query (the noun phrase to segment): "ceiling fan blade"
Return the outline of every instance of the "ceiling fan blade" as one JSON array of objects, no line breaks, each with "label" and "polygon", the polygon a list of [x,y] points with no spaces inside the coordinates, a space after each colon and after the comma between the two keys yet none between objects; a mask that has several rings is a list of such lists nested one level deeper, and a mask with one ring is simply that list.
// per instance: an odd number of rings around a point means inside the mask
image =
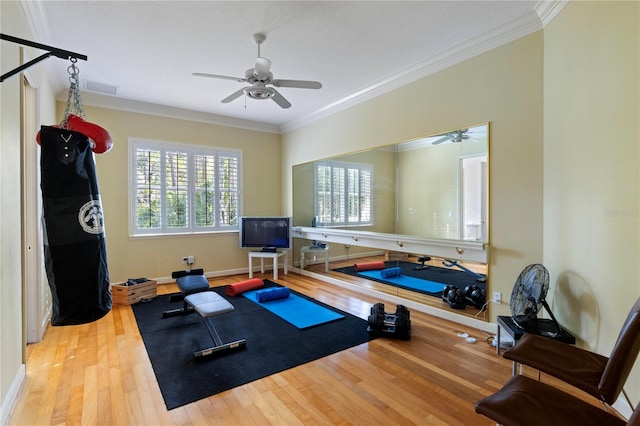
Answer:
[{"label": "ceiling fan blade", "polygon": [[452,135],[451,134],[447,134],[447,135],[433,142],[432,141],[432,145],[437,145],[445,142],[451,139]]},{"label": "ceiling fan blade", "polygon": [[322,83],[315,81],[293,80],[287,80],[279,79],[273,81],[273,85],[277,87],[303,88],[306,89],[318,89],[322,88]]},{"label": "ceiling fan blade", "polygon": [[242,95],[245,91],[245,88],[242,88],[235,92],[230,95],[221,101],[221,103],[228,103],[236,99]]},{"label": "ceiling fan blade", "polygon": [[265,78],[269,76],[271,61],[266,58],[260,57],[256,57],[256,63],[254,69],[254,75],[259,78]]},{"label": "ceiling fan blade", "polygon": [[239,82],[245,82],[248,81],[244,78],[227,76],[219,75],[204,73],[192,73],[193,76],[204,77],[221,79],[232,80]]},{"label": "ceiling fan blade", "polygon": [[279,92],[274,89],[272,89],[274,93],[272,97],[273,101],[277,103],[278,105],[284,109],[291,107],[291,105],[289,101],[282,96]]}]

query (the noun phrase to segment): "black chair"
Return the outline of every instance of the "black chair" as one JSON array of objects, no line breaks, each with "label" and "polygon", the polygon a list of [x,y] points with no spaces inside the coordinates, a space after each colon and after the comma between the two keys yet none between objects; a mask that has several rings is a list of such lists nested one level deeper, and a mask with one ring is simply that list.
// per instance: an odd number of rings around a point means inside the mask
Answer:
[{"label": "black chair", "polygon": [[477,402],[475,406],[475,411],[503,425],[512,426],[530,426],[551,425],[574,426],[640,426],[640,404],[634,411],[631,417],[627,421],[594,405],[566,393],[557,388],[522,375],[515,375],[498,392]]},{"label": "black chair", "polygon": [[624,323],[609,357],[604,356],[545,337],[527,333],[522,337],[516,345],[504,352],[503,357],[512,361],[535,368],[540,372],[548,374],[574,386],[584,391],[609,405],[613,404],[622,391],[629,404],[633,407],[623,388],[640,350],[640,297],[630,311]]}]

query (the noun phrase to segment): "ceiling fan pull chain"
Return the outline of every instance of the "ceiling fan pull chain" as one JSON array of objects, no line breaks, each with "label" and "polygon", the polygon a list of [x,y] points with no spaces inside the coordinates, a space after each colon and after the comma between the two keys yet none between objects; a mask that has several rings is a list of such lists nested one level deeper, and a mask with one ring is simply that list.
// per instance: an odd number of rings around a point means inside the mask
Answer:
[{"label": "ceiling fan pull chain", "polygon": [[67,122],[70,114],[73,114],[81,118],[84,118],[85,114],[83,103],[80,95],[79,82],[79,68],[75,65],[78,59],[74,58],[70,58],[71,64],[67,69],[69,76],[70,85],[63,119],[60,125],[61,128],[68,129],[68,124]]}]

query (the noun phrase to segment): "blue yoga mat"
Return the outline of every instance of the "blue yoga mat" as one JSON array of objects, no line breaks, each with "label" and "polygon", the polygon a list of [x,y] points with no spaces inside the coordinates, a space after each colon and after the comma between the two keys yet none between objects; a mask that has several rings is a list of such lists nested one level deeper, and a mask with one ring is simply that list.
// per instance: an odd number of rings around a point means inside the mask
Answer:
[{"label": "blue yoga mat", "polygon": [[405,275],[402,275],[393,277],[383,278],[380,270],[373,270],[369,271],[361,271],[357,273],[360,275],[375,279],[388,281],[404,287],[426,292],[433,293],[441,292],[447,285],[439,282],[426,280]]},{"label": "blue yoga mat", "polygon": [[251,290],[253,291],[244,292],[243,296],[256,303],[298,328],[302,329],[318,325],[339,319],[344,318],[344,316],[291,292],[288,298],[274,300],[263,302],[258,302],[255,295],[259,290]]}]

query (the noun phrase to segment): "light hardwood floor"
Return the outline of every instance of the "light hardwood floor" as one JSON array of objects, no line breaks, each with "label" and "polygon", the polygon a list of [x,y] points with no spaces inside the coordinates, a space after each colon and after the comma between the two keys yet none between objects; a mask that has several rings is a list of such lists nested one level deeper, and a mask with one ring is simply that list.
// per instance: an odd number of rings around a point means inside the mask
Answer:
[{"label": "light hardwood floor", "polygon": [[[8,425],[186,425],[209,424],[240,425],[349,424],[488,425],[494,422],[474,413],[474,402],[500,388],[511,374],[511,364],[497,355],[483,333],[415,311],[411,312],[412,336],[409,342],[382,338],[169,411],[165,406],[130,306],[116,305],[105,318],[91,324],[49,328],[42,342],[27,346],[27,377]],[[293,273],[279,276],[279,283],[362,318],[367,318],[371,305],[385,298],[375,299]],[[212,287],[247,279],[247,274],[209,280]],[[463,331],[478,338],[478,343],[472,345],[456,335]],[[159,294],[177,291],[175,284],[159,285]],[[271,278],[271,273],[257,273],[256,277]],[[396,309],[389,303],[387,311]]]}]

